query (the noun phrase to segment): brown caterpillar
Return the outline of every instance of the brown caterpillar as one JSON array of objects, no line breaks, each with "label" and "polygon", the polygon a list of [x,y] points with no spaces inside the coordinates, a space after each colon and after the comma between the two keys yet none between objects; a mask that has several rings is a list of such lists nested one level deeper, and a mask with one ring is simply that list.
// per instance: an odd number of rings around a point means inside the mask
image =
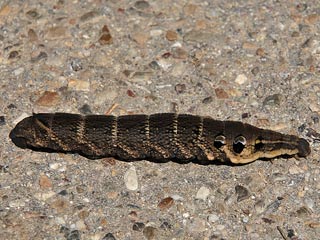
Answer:
[{"label": "brown caterpillar", "polygon": [[76,114],[60,113],[40,113],[26,118],[19,122],[11,132],[10,137],[17,146],[41,151],[70,152],[78,153],[89,158],[113,157],[124,160],[137,160],[141,159],[160,160],[196,161],[203,162],[217,160],[239,164],[249,163],[260,158],[273,158],[284,155],[306,157],[310,152],[310,145],[305,139],[292,135],[286,135],[274,131],[262,129],[241,122],[231,121],[219,121],[211,118],[191,115],[167,113],[148,115],[131,115],[119,116],[91,115],[85,116]]}]

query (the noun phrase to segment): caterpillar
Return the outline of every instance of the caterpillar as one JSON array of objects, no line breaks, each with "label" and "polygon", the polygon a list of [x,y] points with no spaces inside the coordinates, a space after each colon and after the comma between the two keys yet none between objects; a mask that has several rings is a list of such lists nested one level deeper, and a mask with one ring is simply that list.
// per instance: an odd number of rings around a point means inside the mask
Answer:
[{"label": "caterpillar", "polygon": [[185,114],[163,113],[148,115],[129,115],[119,116],[93,115],[84,115],[64,113],[38,113],[26,118],[19,122],[11,132],[9,136],[16,146],[41,151],[77,153],[91,159],[107,157],[114,157],[126,161],[147,159],[157,161],[176,160],[182,162],[196,161],[207,162],[218,160],[222,162],[230,162],[234,164],[243,164],[252,162],[258,159],[273,158],[284,155],[302,157],[309,155],[311,150],[309,144],[305,139],[292,135],[288,135],[270,130],[263,129],[244,123],[236,121],[219,121],[211,118]]}]

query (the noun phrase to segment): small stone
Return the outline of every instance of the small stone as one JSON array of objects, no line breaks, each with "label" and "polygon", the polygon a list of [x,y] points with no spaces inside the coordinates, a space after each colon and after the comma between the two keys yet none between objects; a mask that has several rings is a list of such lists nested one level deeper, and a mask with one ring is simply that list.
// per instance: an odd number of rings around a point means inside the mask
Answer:
[{"label": "small stone", "polygon": [[246,177],[245,181],[245,185],[246,185],[250,188],[251,192],[259,192],[264,190],[262,189],[265,189],[266,182],[262,175],[257,173],[254,173]]},{"label": "small stone", "polygon": [[61,163],[50,163],[49,165],[50,169],[54,170],[58,170],[62,165]]},{"label": "small stone", "polygon": [[106,25],[104,25],[101,31],[101,35],[99,39],[99,43],[102,45],[112,44],[113,43],[113,39],[109,30],[108,26]]},{"label": "small stone", "polygon": [[183,9],[184,13],[189,16],[192,15],[194,15],[198,7],[197,5],[193,4],[186,4]]},{"label": "small stone", "polygon": [[150,36],[153,37],[157,37],[163,34],[163,30],[159,29],[154,29],[150,31]]},{"label": "small stone", "polygon": [[254,204],[254,208],[258,214],[262,213],[264,211],[265,207],[265,202],[263,200],[259,200]]},{"label": "small stone", "polygon": [[125,184],[127,189],[133,191],[134,191],[138,189],[138,180],[135,167],[132,166],[125,174],[124,177]]},{"label": "small stone", "polygon": [[235,188],[235,189],[237,196],[237,202],[239,202],[249,198],[250,196],[249,190],[246,188],[240,185],[237,185]]},{"label": "small stone", "polygon": [[300,33],[296,31],[293,31],[291,35],[291,37],[296,38],[300,36]]},{"label": "small stone", "polygon": [[164,221],[160,226],[160,228],[164,230],[168,230],[172,229],[172,225],[166,221]]},{"label": "small stone", "polygon": [[186,89],[186,85],[184,84],[178,84],[175,86],[175,90],[177,93],[178,94],[184,93]]},{"label": "small stone", "polygon": [[76,79],[69,79],[68,84],[68,88],[72,90],[79,91],[90,91],[90,82],[88,81]]},{"label": "small stone", "polygon": [[158,207],[161,209],[159,210],[164,210],[169,209],[172,205],[173,207],[174,201],[175,200],[171,197],[168,197],[163,199],[159,202]]},{"label": "small stone", "polygon": [[304,12],[307,8],[309,6],[305,3],[300,3],[296,5],[296,9],[300,12]]},{"label": "small stone", "polygon": [[143,11],[148,9],[150,6],[150,5],[147,1],[139,0],[141,1],[136,1],[134,5],[136,9],[141,10]]},{"label": "small stone", "polygon": [[257,45],[253,43],[249,42],[244,42],[242,46],[243,49],[253,51],[257,49]]},{"label": "small stone", "polygon": [[212,223],[216,222],[220,219],[218,215],[214,214],[209,214],[208,219],[209,222]]},{"label": "small stone", "polygon": [[46,33],[45,36],[46,38],[50,40],[54,40],[58,39],[65,38],[67,34],[67,28],[60,26],[54,26],[56,27],[49,28]]},{"label": "small stone", "polygon": [[197,233],[204,232],[206,229],[206,221],[200,218],[196,217],[192,219],[189,226],[189,231],[192,232]]},{"label": "small stone", "polygon": [[247,79],[246,75],[242,74],[240,74],[236,77],[235,82],[240,85],[241,85],[247,82],[248,81],[248,77]]},{"label": "small stone", "polygon": [[58,93],[56,92],[49,91],[45,91],[42,95],[37,101],[36,99],[36,104],[40,106],[45,106],[47,107],[54,106],[60,101],[60,97]]},{"label": "small stone", "polygon": [[134,71],[126,69],[122,72],[125,76],[126,77],[130,77],[133,73]]},{"label": "small stone", "polygon": [[9,54],[8,59],[20,58],[19,52],[14,50],[15,51],[11,51]]},{"label": "small stone", "polygon": [[315,206],[315,201],[310,198],[305,198],[304,203],[305,201],[305,203],[309,209],[313,210]]},{"label": "small stone", "polygon": [[295,165],[291,165],[293,166],[290,166],[289,170],[288,170],[290,174],[299,174],[304,173],[304,170]]},{"label": "small stone", "polygon": [[148,240],[153,240],[157,239],[156,237],[157,229],[153,227],[149,226],[148,226],[144,228],[143,233],[144,237]]},{"label": "small stone", "polygon": [[52,202],[50,206],[53,208],[59,213],[65,212],[69,206],[69,205],[68,201],[62,198],[60,198],[56,199],[56,200]]},{"label": "small stone", "polygon": [[295,233],[293,229],[289,229],[287,230],[288,232],[287,236],[291,239],[293,239],[293,238],[295,235]]},{"label": "small stone", "polygon": [[92,11],[88,12],[84,14],[80,17],[80,21],[84,22],[89,21],[97,17],[98,15],[99,17],[99,13],[96,11]]},{"label": "small stone", "polygon": [[260,56],[261,57],[265,56],[265,52],[263,48],[258,48],[256,51],[256,55]]},{"label": "small stone", "polygon": [[30,10],[26,12],[26,16],[30,18],[31,19],[39,19],[40,18],[40,14],[38,13],[36,9],[31,9],[33,10]]},{"label": "small stone", "polygon": [[85,231],[87,228],[83,220],[78,220],[80,221],[77,221],[75,225],[76,225],[76,228],[82,231]]},{"label": "small stone", "polygon": [[199,199],[205,201],[209,195],[210,193],[210,189],[204,186],[201,186],[196,195],[196,199]]},{"label": "small stone", "polygon": [[55,217],[54,220],[55,223],[59,225],[65,225],[66,223],[64,219],[62,218],[64,217]]},{"label": "small stone", "polygon": [[15,69],[13,72],[15,76],[17,76],[23,73],[25,70],[23,67],[18,67],[20,68]]},{"label": "small stone", "polygon": [[55,195],[57,194],[53,191],[47,191],[44,193],[40,193],[42,192],[36,193],[34,194],[35,198],[41,201],[45,201],[54,196]]},{"label": "small stone", "polygon": [[225,229],[225,226],[220,224],[221,225],[217,225],[216,228],[218,231],[221,231]]},{"label": "small stone", "polygon": [[312,222],[307,225],[311,228],[320,228],[320,222]]},{"label": "small stone", "polygon": [[311,119],[312,119],[314,124],[318,124],[320,121],[319,114],[318,113],[314,113],[311,115]]},{"label": "small stone", "polygon": [[182,217],[183,216],[185,218],[189,218],[190,217],[190,213],[186,212],[188,213],[183,213]]},{"label": "small stone", "polygon": [[83,68],[81,59],[75,58],[76,59],[72,59],[70,65],[73,71],[77,72],[78,71],[82,70]]},{"label": "small stone", "polygon": [[272,174],[272,179],[274,182],[278,182],[285,181],[287,180],[287,176],[285,174],[279,173],[276,173]]},{"label": "small stone", "polygon": [[273,106],[271,105],[280,105],[281,101],[281,94],[274,94],[269,96],[268,96],[264,99],[263,104],[263,106],[269,105]]},{"label": "small stone", "polygon": [[82,105],[79,109],[79,112],[82,114],[87,115],[92,114],[92,112],[90,106],[87,104]]},{"label": "small stone", "polygon": [[89,211],[85,210],[81,210],[83,211],[79,212],[78,216],[80,217],[78,218],[85,220],[89,215],[90,214]]},{"label": "small stone", "polygon": [[99,221],[100,223],[100,225],[105,227],[106,226],[109,224],[108,219],[107,221],[106,217],[104,217]]},{"label": "small stone", "polygon": [[204,98],[202,101],[203,104],[208,104],[212,102],[213,100],[212,96],[211,96]]},{"label": "small stone", "polygon": [[215,91],[215,93],[218,99],[228,99],[229,97],[226,91],[222,88],[216,88]]},{"label": "small stone", "polygon": [[162,58],[157,61],[157,62],[160,67],[166,72],[169,71],[172,66],[173,65],[171,61],[165,58]]},{"label": "small stone", "polygon": [[31,62],[34,63],[36,63],[43,59],[47,59],[48,57],[47,53],[42,51],[39,53],[39,54],[31,58]]},{"label": "small stone", "polygon": [[6,124],[5,117],[4,116],[0,116],[0,126],[2,126]]},{"label": "small stone", "polygon": [[132,90],[128,89],[127,91],[127,95],[130,97],[135,97],[136,95]]},{"label": "small stone", "polygon": [[166,37],[168,41],[176,41],[178,37],[178,35],[175,31],[169,30],[168,30],[166,34]]},{"label": "small stone", "polygon": [[106,195],[108,199],[116,199],[118,197],[119,193],[115,191],[110,191],[112,192],[107,192]]},{"label": "small stone", "polygon": [[173,55],[169,52],[165,52],[167,53],[162,54],[162,58],[167,59]]},{"label": "small stone", "polygon": [[251,117],[251,114],[249,113],[243,113],[241,116],[242,119],[245,119]]},{"label": "small stone", "polygon": [[[46,63],[48,66],[57,67],[59,68],[64,65],[67,60],[65,55],[51,55],[50,57],[46,59]],[[60,79],[65,80],[65,77],[61,77]]]},{"label": "small stone", "polygon": [[45,175],[41,175],[39,181],[40,188],[45,189],[52,188],[52,183],[50,179]]},{"label": "small stone", "polygon": [[68,195],[67,189],[66,191],[65,189],[57,193],[60,194],[58,195],[64,196]]},{"label": "small stone", "polygon": [[315,130],[311,128],[307,128],[307,131],[306,136],[307,136],[313,139],[314,140],[318,140],[316,141],[320,140],[320,133],[319,133]]},{"label": "small stone", "polygon": [[60,228],[60,232],[59,230],[60,233],[64,233],[65,236],[69,234],[70,233],[70,229],[68,227],[62,226]]},{"label": "small stone", "polygon": [[151,72],[135,72],[130,79],[133,82],[146,82],[150,80],[150,79],[153,75],[153,73]]},{"label": "small stone", "polygon": [[17,208],[24,207],[25,205],[25,201],[22,199],[17,199],[9,202],[9,207],[13,208]]},{"label": "small stone", "polygon": [[117,89],[109,87],[109,88],[104,89],[103,91],[99,92],[95,95],[94,101],[94,105],[102,105],[106,103],[107,102],[111,102],[118,96],[119,92],[118,93]]},{"label": "small stone", "polygon": [[160,70],[161,69],[157,61],[153,61],[149,63],[149,67],[154,70]]},{"label": "small stone", "polygon": [[180,47],[176,47],[172,49],[172,57],[176,59],[186,59],[188,56],[188,52],[182,48]]},{"label": "small stone", "polygon": [[194,30],[189,31],[191,32],[186,33],[183,39],[184,41],[189,42],[195,42],[206,43],[211,41],[215,36],[215,35],[209,32],[201,30],[202,31]]},{"label": "small stone", "polygon": [[115,166],[116,164],[116,160],[113,158],[104,158],[100,161],[103,161],[101,162],[104,166],[108,167],[109,166]]},{"label": "small stone", "polygon": [[[0,172],[4,173],[8,173],[9,171],[9,166],[7,165],[0,165]],[[5,194],[4,196],[6,196]],[[2,199],[4,199],[3,197]]]},{"label": "small stone", "polygon": [[58,232],[63,233],[66,235],[70,233],[70,229],[68,227],[62,226],[60,227],[60,231]]},{"label": "small stone", "polygon": [[[70,18],[68,22],[70,25],[76,25],[77,21],[75,18]],[[61,2],[61,1],[60,0],[60,2]]]},{"label": "small stone", "polygon": [[208,26],[208,22],[205,20],[200,19],[202,20],[197,20],[196,23],[196,27],[194,27],[198,30],[205,30]]},{"label": "small stone", "polygon": [[227,90],[227,94],[230,96],[234,97],[238,97],[242,96],[242,92],[236,88],[231,88]]},{"label": "small stone", "polygon": [[255,77],[259,72],[260,71],[259,67],[254,67],[251,71],[251,72]]},{"label": "small stone", "polygon": [[173,194],[171,197],[176,201],[182,201],[185,199],[181,196],[176,194]]},{"label": "small stone", "polygon": [[182,62],[177,62],[179,63],[174,64],[172,69],[170,73],[171,76],[179,78],[187,71],[187,66],[186,64]]},{"label": "small stone", "polygon": [[270,125],[270,123],[268,119],[264,118],[260,118],[256,120],[256,125],[260,127],[269,127]]},{"label": "small stone", "polygon": [[139,231],[140,232],[145,228],[145,224],[141,222],[135,222],[133,225],[132,229],[135,231]]},{"label": "small stone", "polygon": [[29,29],[28,32],[28,37],[30,41],[30,42],[34,42],[38,41],[38,37],[36,33],[33,29]]},{"label": "small stone", "polygon": [[248,223],[249,219],[249,217],[248,216],[244,216],[242,219],[243,224],[244,223]]},{"label": "small stone", "polygon": [[[4,173],[8,173],[9,171],[9,166],[7,165],[0,165],[0,172]],[[6,196],[5,194],[4,196]],[[4,199],[3,197],[2,199]]]},{"label": "small stone", "polygon": [[150,35],[146,33],[140,32],[135,32],[137,33],[133,33],[131,37],[132,37],[133,40],[137,43],[142,46],[144,46],[149,39],[150,37]]},{"label": "small stone", "polygon": [[277,211],[281,204],[281,198],[277,198],[274,202],[270,203],[266,208],[265,213],[268,214],[273,213]]},{"label": "small stone", "polygon": [[130,220],[130,221],[135,222],[137,222],[139,219],[138,215],[136,211],[131,211],[128,215],[128,216]]},{"label": "small stone", "polygon": [[299,133],[303,133],[305,130],[307,126],[305,123],[301,125],[298,127],[298,129]]},{"label": "small stone", "polygon": [[304,206],[300,207],[296,212],[298,217],[302,218],[306,218],[310,216],[312,213],[312,212],[308,207]]},{"label": "small stone", "polygon": [[101,239],[104,240],[116,240],[116,239],[112,233],[108,233]]},{"label": "small stone", "polygon": [[10,4],[5,4],[1,6],[0,11],[0,17],[2,17],[6,16],[10,14],[12,9],[9,5]]},{"label": "small stone", "polygon": [[305,22],[308,24],[312,24],[310,25],[316,24],[319,20],[320,22],[320,14],[310,14],[312,15],[308,15],[305,19]]},{"label": "small stone", "polygon": [[82,239],[80,237],[80,232],[78,230],[74,230],[72,231],[68,234],[65,235],[66,239],[67,240],[78,240]]}]

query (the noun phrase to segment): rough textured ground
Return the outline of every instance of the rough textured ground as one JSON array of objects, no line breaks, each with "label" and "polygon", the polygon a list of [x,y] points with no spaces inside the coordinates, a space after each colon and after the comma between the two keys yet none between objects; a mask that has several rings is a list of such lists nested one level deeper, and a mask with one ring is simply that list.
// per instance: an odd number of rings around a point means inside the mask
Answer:
[{"label": "rough textured ground", "polygon": [[[1,0],[0,5],[0,76],[1,80],[0,117],[0,239],[253,239],[319,239],[320,233],[319,129],[320,97],[320,4],[318,0],[304,1],[250,0],[246,1],[200,0],[182,1],[66,0],[46,1],[26,0]],[[119,114],[172,112],[208,115],[221,120],[229,119],[247,122],[255,125],[305,137],[312,145],[312,154],[304,160],[278,158],[273,161],[259,161],[243,166],[209,165],[167,163],[158,164],[145,161],[129,163],[108,159],[94,161],[75,155],[39,153],[17,148],[8,137],[10,130],[22,118],[35,112],[57,112]]]}]

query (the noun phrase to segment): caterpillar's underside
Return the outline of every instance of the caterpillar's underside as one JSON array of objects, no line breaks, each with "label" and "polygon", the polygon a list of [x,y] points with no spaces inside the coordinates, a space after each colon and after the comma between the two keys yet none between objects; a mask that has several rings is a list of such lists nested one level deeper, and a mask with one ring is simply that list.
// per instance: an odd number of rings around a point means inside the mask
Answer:
[{"label": "caterpillar's underside", "polygon": [[168,113],[148,115],[131,115],[119,116],[91,115],[85,116],[76,114],[60,113],[44,114],[35,114],[22,120],[10,133],[10,137],[17,146],[37,150],[46,150],[60,152],[75,152],[90,158],[114,157],[125,160],[148,159],[159,160],[198,161],[203,162],[216,160],[227,161],[237,164],[249,163],[260,158],[272,158],[283,155],[292,155],[305,158],[310,152],[310,145],[305,139],[292,135],[286,135],[274,131],[262,129],[244,123],[232,121],[218,121],[208,117]]}]

